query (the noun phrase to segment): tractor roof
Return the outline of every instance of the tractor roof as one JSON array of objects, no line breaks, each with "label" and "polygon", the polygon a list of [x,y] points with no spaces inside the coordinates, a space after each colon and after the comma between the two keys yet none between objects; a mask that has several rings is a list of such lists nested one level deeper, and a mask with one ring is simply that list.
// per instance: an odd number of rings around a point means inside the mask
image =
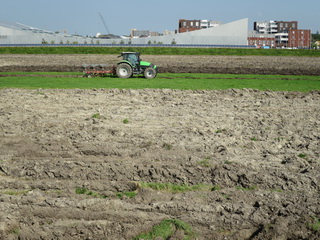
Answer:
[{"label": "tractor roof", "polygon": [[141,54],[138,52],[122,52],[121,55],[130,54]]}]

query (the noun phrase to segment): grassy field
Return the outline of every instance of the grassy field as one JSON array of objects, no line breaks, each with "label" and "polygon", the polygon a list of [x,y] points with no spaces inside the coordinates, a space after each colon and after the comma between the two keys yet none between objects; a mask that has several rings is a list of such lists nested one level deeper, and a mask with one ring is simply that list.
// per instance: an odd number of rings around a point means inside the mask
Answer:
[{"label": "grassy field", "polygon": [[316,57],[320,57],[320,51],[316,50],[306,50],[298,49],[300,50],[280,49],[248,49],[240,48],[242,49],[226,48],[189,48],[167,47],[98,47],[52,47],[48,46],[38,47],[0,47],[0,54],[118,54],[125,51],[135,51],[140,52],[146,55],[224,55],[247,56],[293,56]]},{"label": "grassy field", "polygon": [[[265,75],[248,75],[226,74],[177,74],[169,73],[158,74],[157,78],[151,80],[147,80],[141,77],[136,77],[128,79],[121,79],[112,76],[91,78],[83,78],[77,73],[59,73],[59,76],[53,76],[58,73],[23,73],[7,73],[0,77],[0,88],[15,88],[36,89],[40,88],[45,89],[75,89],[73,88],[84,89],[102,88],[109,89],[113,88],[124,89],[144,89],[148,88],[155,89],[163,89],[200,90],[221,90],[233,88],[240,89],[247,88],[263,90],[282,91],[297,91],[304,92],[314,90],[320,90],[320,76],[297,76]],[[71,74],[78,76],[67,76]]]}]

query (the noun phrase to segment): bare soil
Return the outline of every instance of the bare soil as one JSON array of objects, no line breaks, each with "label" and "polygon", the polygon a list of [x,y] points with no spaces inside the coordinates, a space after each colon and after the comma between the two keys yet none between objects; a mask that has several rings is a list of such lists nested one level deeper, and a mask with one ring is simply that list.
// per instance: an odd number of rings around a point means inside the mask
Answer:
[{"label": "bare soil", "polygon": [[[280,57],[258,56],[158,56],[142,55],[143,60],[151,62],[157,65],[160,73],[168,72],[171,73],[223,73],[246,74],[270,74],[293,75],[320,75],[320,59],[309,57]],[[116,55],[0,55],[0,72],[16,71],[43,72],[82,72],[82,64],[107,64],[111,66],[119,60]]]},{"label": "bare soil", "polygon": [[[196,233],[196,239],[319,239],[320,196],[320,91],[306,93],[245,90],[207,91],[151,90],[121,90],[115,89],[75,90],[46,90],[0,89],[0,239],[131,239],[139,233],[147,231],[165,219],[178,219],[189,224]],[[106,56],[53,56],[33,56],[32,61],[26,56],[0,56],[1,69],[12,66],[34,69],[48,66],[57,67],[65,58],[64,66],[76,67],[83,63],[99,63]],[[183,184],[190,185],[205,184],[213,186],[210,190],[177,193],[141,187],[140,182]],[[171,239],[183,239],[185,233],[178,231]],[[147,56],[144,60],[154,62],[161,57]],[[83,194],[75,193],[79,187],[92,192]],[[159,65],[163,70],[171,64],[164,61]],[[125,192],[137,192],[135,197],[126,197]],[[184,57],[186,66],[192,61]]]}]

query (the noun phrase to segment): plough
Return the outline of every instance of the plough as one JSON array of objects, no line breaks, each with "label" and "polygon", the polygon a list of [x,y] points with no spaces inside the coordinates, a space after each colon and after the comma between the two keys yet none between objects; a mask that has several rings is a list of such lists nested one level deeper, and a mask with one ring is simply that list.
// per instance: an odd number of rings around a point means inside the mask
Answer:
[{"label": "plough", "polygon": [[111,74],[116,75],[116,66],[114,66],[107,68],[107,65],[105,64],[91,64],[93,65],[88,64],[84,64],[82,67],[84,68],[83,75],[84,73],[83,77],[91,78],[92,77],[103,77],[107,75],[107,74]]}]

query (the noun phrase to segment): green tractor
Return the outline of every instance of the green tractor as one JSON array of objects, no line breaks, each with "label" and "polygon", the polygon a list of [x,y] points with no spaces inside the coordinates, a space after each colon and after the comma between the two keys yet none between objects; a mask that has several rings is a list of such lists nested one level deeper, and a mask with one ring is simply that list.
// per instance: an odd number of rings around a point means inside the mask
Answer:
[{"label": "green tractor", "polygon": [[142,61],[140,58],[140,53],[138,52],[122,52],[120,56],[118,57],[122,57],[122,60],[117,63],[116,69],[116,73],[119,78],[129,78],[133,76],[135,74],[143,74],[146,79],[152,79],[156,77],[158,70],[157,71],[157,66],[151,63]]}]

